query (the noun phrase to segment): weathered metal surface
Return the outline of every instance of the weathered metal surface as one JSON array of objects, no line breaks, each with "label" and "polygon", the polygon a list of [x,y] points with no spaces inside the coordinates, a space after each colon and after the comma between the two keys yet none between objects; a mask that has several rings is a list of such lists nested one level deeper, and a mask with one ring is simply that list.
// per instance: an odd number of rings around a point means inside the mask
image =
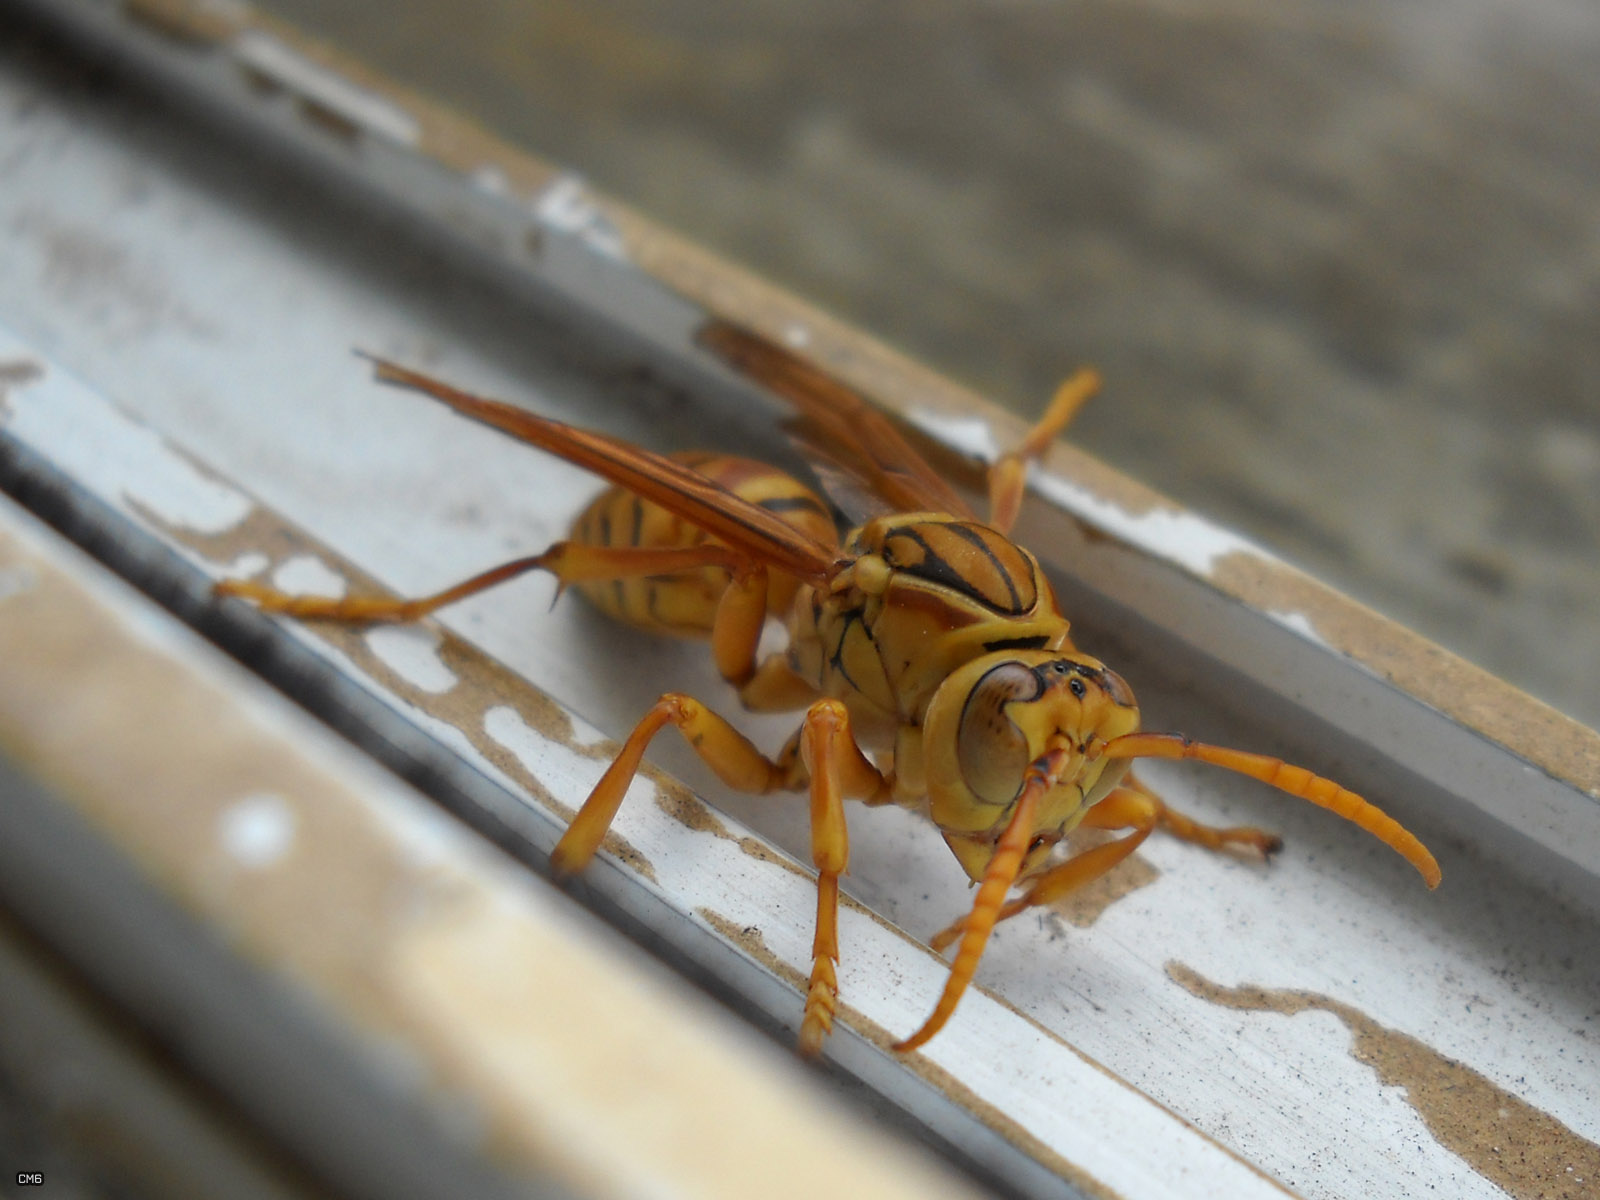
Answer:
[{"label": "weathered metal surface", "polygon": [[[842,1172],[871,1195],[957,1198],[973,1194],[914,1155],[842,1118],[778,1051],[727,1024],[680,983],[643,970],[572,905],[369,764],[161,612],[4,502],[0,507],[0,783],[8,797],[0,822],[13,869],[3,891],[9,905],[99,972],[118,967],[112,985],[177,1057],[197,1062],[331,1182],[362,1195],[582,1195],[817,1196]],[[176,459],[163,471],[119,479],[124,501],[155,500],[183,524],[213,521],[228,491]],[[96,421],[56,371],[30,385],[109,460],[125,449],[151,470],[165,450],[124,421]],[[220,945],[237,961],[233,979],[215,965]],[[119,862],[109,873],[94,868],[108,847]],[[188,941],[161,941],[188,922]],[[351,1081],[364,1108],[352,1112]]]},{"label": "weathered metal surface", "polygon": [[[1594,737],[1067,448],[1056,452],[1020,533],[1063,577],[1076,631],[1124,668],[1156,722],[1222,741],[1294,753],[1397,810],[1440,848],[1447,882],[1433,897],[1357,832],[1233,780],[1186,770],[1148,771],[1174,803],[1201,816],[1279,827],[1290,847],[1271,868],[1151,842],[1136,883],[1098,908],[1037,916],[1001,929],[974,994],[946,1033],[906,1064],[881,1049],[916,1024],[936,995],[942,967],[894,925],[925,936],[966,904],[961,875],[925,824],[898,811],[854,814],[841,978],[850,1034],[835,1039],[834,1058],[1025,1189],[1050,1190],[1039,1163],[1084,1187],[1135,1196],[1275,1194],[1278,1180],[1312,1197],[1439,1190],[1470,1197],[1567,1187],[1565,1167],[1593,1153],[1600,1088],[1593,1053],[1596,821]],[[558,538],[592,486],[579,473],[370,382],[351,345],[395,355],[472,387],[662,446],[771,444],[770,419],[692,359],[686,335],[706,309],[782,335],[958,447],[974,433],[1004,441],[1013,425],[964,393],[483,137],[431,142],[432,110],[376,80],[328,73],[292,35],[236,13],[183,39],[130,33],[105,9],[86,7],[121,52],[244,119],[200,126],[124,82],[109,83],[115,103],[49,76],[50,51],[11,52],[0,86],[13,121],[0,152],[30,169],[1,199],[0,321],[8,328],[5,431],[209,573],[261,572],[293,587],[381,585],[415,594]],[[526,804],[529,843],[544,845],[618,736],[665,686],[732,706],[700,648],[638,638],[528,579],[446,613],[436,631],[346,633],[284,625],[281,636],[317,650]],[[593,884],[608,902],[730,975],[755,1007],[795,1020],[800,998],[782,985],[807,960],[811,904],[805,873],[744,834],[746,825],[805,861],[804,805],[718,794],[715,818],[659,777],[640,783]],[[1439,1133],[1482,1118],[1503,1091],[1533,1113],[1553,1154],[1508,1177],[1493,1147]],[[1460,1063],[1481,1086],[1440,1090],[1372,1062],[1423,1062]],[[692,756],[664,741],[656,761],[700,781]],[[766,717],[748,727],[774,745],[789,725]],[[289,144],[315,162],[246,155]]]}]

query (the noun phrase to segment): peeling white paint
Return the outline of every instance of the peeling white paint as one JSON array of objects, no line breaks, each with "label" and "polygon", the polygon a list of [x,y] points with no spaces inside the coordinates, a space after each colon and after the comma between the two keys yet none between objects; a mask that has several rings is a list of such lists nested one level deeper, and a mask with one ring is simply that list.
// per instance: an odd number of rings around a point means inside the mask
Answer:
[{"label": "peeling white paint", "polygon": [[1321,647],[1331,650],[1335,648],[1318,632],[1310,618],[1301,611],[1277,611],[1265,610],[1265,615],[1277,623]]},{"label": "peeling white paint", "polygon": [[1053,502],[1110,535],[1179,565],[1203,577],[1210,577],[1219,559],[1242,552],[1267,561],[1277,561],[1251,542],[1189,512],[1161,507],[1142,514],[1133,514],[1094,493],[1059,477],[1035,470],[1030,478],[1034,488]]},{"label": "peeling white paint", "polygon": [[218,820],[218,835],[224,850],[241,865],[255,870],[269,867],[282,860],[292,846],[298,826],[298,817],[292,806],[282,796],[271,793],[255,793],[240,799],[223,811]]},{"label": "peeling white paint", "polygon": [[908,421],[940,442],[981,461],[992,462],[999,456],[1000,451],[989,422],[979,417],[957,417],[925,410],[914,410],[905,414]]},{"label": "peeling white paint", "polygon": [[524,768],[536,776],[541,775],[551,756],[555,743],[531,728],[514,708],[508,705],[498,705],[484,712],[483,724],[485,733],[517,758]]},{"label": "peeling white paint", "polygon": [[451,690],[459,683],[458,677],[444,664],[438,653],[441,639],[437,632],[424,626],[409,625],[405,626],[380,626],[367,631],[364,638],[369,649],[392,670],[416,687],[432,694],[442,694]]},{"label": "peeling white paint", "polygon": [[245,551],[230,562],[220,565],[218,569],[221,577],[231,579],[251,579],[270,567],[271,561],[267,555],[254,551]]},{"label": "peeling white paint", "polygon": [[342,597],[347,590],[344,578],[324,563],[320,558],[310,554],[296,556],[286,560],[273,572],[272,583],[276,588],[289,593],[333,597]]},{"label": "peeling white paint", "polygon": [[[221,533],[239,524],[254,507],[245,495],[200,471],[157,433],[105,402],[99,395],[53,365],[34,378],[10,384],[0,418],[8,432],[27,444],[49,446],[53,464],[71,477],[94,480],[97,492],[118,496],[149,511],[169,525],[208,535]],[[33,349],[0,322],[0,359],[34,357]]]},{"label": "peeling white paint", "polygon": [[410,114],[378,95],[351,83],[343,77],[315,63],[273,36],[257,31],[246,31],[233,42],[233,51],[240,62],[302,98],[312,101],[355,125],[363,131],[410,148],[417,148],[421,139],[420,126]]},{"label": "peeling white paint", "polygon": [[542,222],[554,230],[579,238],[592,250],[618,261],[628,262],[627,251],[620,233],[595,203],[583,181],[569,173],[560,176],[536,198],[534,212]]},{"label": "peeling white paint", "polygon": [[[1030,472],[1030,486],[1054,503],[1110,535],[1208,578],[1219,559],[1241,551],[1271,561],[1271,556],[1247,540],[1193,514],[1164,507],[1137,515],[1074,483],[1036,468]],[[982,418],[949,416],[923,410],[908,414],[909,421],[946,445],[983,462],[993,463],[1001,452],[990,424]]]},{"label": "peeling white paint", "polygon": [[468,178],[475,189],[485,194],[498,197],[507,196],[511,190],[505,173],[498,167],[492,164],[483,164],[471,171]]}]

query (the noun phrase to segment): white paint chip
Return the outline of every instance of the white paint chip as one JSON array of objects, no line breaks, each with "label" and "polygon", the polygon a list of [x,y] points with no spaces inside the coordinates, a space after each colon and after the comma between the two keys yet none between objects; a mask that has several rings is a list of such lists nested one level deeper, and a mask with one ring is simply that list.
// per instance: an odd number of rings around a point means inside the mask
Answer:
[{"label": "white paint chip", "polygon": [[414,686],[431,694],[442,694],[454,688],[460,680],[443,662],[438,652],[441,637],[433,630],[418,626],[379,626],[366,632],[364,639],[369,649],[392,670]]},{"label": "white paint chip", "polygon": [[519,759],[524,767],[535,774],[542,774],[559,762],[564,769],[575,769],[585,780],[575,785],[580,792],[586,792],[598,775],[599,765],[582,756],[580,751],[607,741],[605,735],[582,721],[573,722],[571,744],[564,745],[545,736],[528,725],[520,713],[510,705],[497,705],[484,713],[484,732]]},{"label": "white paint chip", "polygon": [[[1194,514],[1163,507],[1140,514],[1133,513],[1083,487],[1035,468],[1030,474],[1030,485],[1041,495],[1113,537],[1209,578],[1217,560],[1240,551],[1268,560],[1272,557],[1250,542]],[[1000,455],[999,447],[989,423],[981,418],[947,416],[926,411],[908,413],[910,422],[953,449],[990,464]]]},{"label": "white paint chip", "polygon": [[232,561],[220,566],[219,571],[222,578],[235,579],[249,579],[261,574],[270,564],[270,558],[265,554],[254,551],[248,551],[241,554]]},{"label": "white paint chip", "polygon": [[232,805],[220,815],[218,833],[224,850],[241,865],[255,869],[271,866],[281,860],[292,846],[299,818],[284,797],[271,793],[260,793],[247,796]]},{"label": "white paint chip", "polygon": [[4,567],[0,567],[0,601],[33,589],[38,581],[36,572],[29,566],[24,564]]},{"label": "white paint chip", "polygon": [[500,168],[492,164],[484,164],[474,169],[468,177],[474,188],[483,194],[500,197],[510,194],[510,186],[506,176]]},{"label": "white paint chip", "polygon": [[364,132],[407,147],[417,147],[421,140],[420,125],[410,114],[381,96],[358,86],[307,58],[275,37],[258,31],[248,31],[234,40],[233,51],[239,61],[281,85],[292,94],[321,106],[355,125]]},{"label": "white paint chip", "polygon": [[534,205],[536,216],[551,229],[579,238],[590,249],[618,261],[627,261],[628,257],[621,234],[595,203],[583,181],[575,175],[563,174],[547,187],[538,197]]},{"label": "white paint chip", "polygon": [[987,421],[976,417],[955,417],[923,410],[915,410],[907,414],[908,421],[937,440],[965,454],[985,462],[994,462],[1000,452],[992,429]]},{"label": "white paint chip", "polygon": [[301,555],[284,561],[273,574],[273,585],[280,590],[291,593],[333,597],[341,597],[345,594],[346,586],[344,579],[319,559],[311,555]]},{"label": "white paint chip", "polygon": [[1140,514],[1132,513],[1084,488],[1052,475],[1037,471],[1032,474],[1032,485],[1044,496],[1107,533],[1162,559],[1174,562],[1201,576],[1209,579],[1218,560],[1240,552],[1268,561],[1276,561],[1254,544],[1192,513],[1162,507]]},{"label": "white paint chip", "polygon": [[547,741],[532,730],[515,709],[508,705],[498,705],[488,710],[484,715],[484,730],[489,736],[516,756],[525,768],[534,771],[544,759]]},{"label": "white paint chip", "polygon": [[1266,615],[1278,624],[1293,631],[1305,638],[1326,649],[1332,649],[1331,645],[1319,633],[1311,620],[1306,614],[1296,611],[1267,611]]},{"label": "white paint chip", "polygon": [[[212,536],[233,528],[250,513],[252,502],[237,490],[203,472],[154,431],[115,407],[63,371],[54,368],[7,388],[7,410],[0,409],[0,421],[17,440],[33,446],[49,446],[54,466],[75,479],[94,479],[99,493],[137,504],[168,525]],[[32,351],[21,339],[0,323],[0,360],[26,358]],[[71,430],[71,437],[61,437],[61,430]]]}]

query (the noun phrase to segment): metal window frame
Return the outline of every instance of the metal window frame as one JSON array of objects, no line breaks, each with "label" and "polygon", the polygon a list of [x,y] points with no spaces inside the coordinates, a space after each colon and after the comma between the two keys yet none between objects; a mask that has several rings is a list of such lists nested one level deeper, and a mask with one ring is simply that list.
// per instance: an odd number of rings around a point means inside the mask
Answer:
[{"label": "metal window frame", "polygon": [[[1591,919],[1600,908],[1600,737],[1078,452],[1058,446],[1039,475],[1019,536],[1056,568],[1073,618],[1127,658],[1225,692],[1259,738],[1381,784],[1400,816],[1448,837],[1469,878],[1504,871],[1526,895]],[[271,150],[390,221],[401,212],[420,236],[450,247],[449,271],[490,280],[509,302],[584,325],[623,365],[645,363],[665,382],[644,417],[613,411],[607,419],[659,430],[679,388],[741,429],[762,420],[756,396],[694,355],[691,331],[708,314],[726,316],[794,347],[918,427],[957,475],[1016,435],[1017,420],[806,305],[663,231],[567,174],[503,144],[260,16],[228,4],[80,2],[49,7],[47,18],[186,105],[216,109],[239,147]],[[454,797],[456,809],[530,863],[554,840],[559,808],[579,795],[597,735],[564,715],[522,722],[550,762],[570,758],[554,797],[527,804],[528,774],[450,735],[409,669],[359,637],[292,629],[204,605],[205,578],[240,547],[206,528],[207,508],[230,490],[251,513],[248,536],[318,557],[356,584],[369,569],[243,492],[227,468],[195,469],[179,427],[156,428],[161,451],[138,469],[185,481],[189,493],[161,512],[124,477],[73,461],[68,430],[48,419],[76,404],[113,443],[140,445],[150,434],[117,410],[139,402],[103,388],[104,354],[57,330],[54,345],[35,328],[31,339],[9,335],[3,358],[36,365],[40,377],[9,379],[9,479],[124,549],[146,540],[173,603],[235,643],[247,638],[284,673],[319,674],[310,688]],[[910,1067],[883,1052],[893,1029],[868,1014],[853,1014],[832,1048],[837,1065],[1015,1188],[1043,1195],[1059,1188],[1141,1195],[1180,1194],[1198,1178],[1221,1195],[1279,1188],[1228,1150],[982,988],[967,1003],[985,1036]],[[711,861],[730,844],[762,867],[759,934],[723,905],[713,920],[652,876],[658,856],[627,853],[601,863],[581,891],[637,935],[670,943],[673,954],[777,1023],[795,1018],[794,951],[774,951],[779,935],[803,944],[808,917],[802,876],[781,852],[662,781],[664,825],[640,825],[641,837],[697,836],[682,858]],[[857,953],[918,977],[905,1013],[931,999],[938,963],[867,906],[853,906]],[[1043,1134],[1032,1111],[1051,1087],[1087,1089],[1108,1126],[1082,1115]],[[480,682],[550,715],[536,689],[483,656]],[[1379,865],[1371,886],[1411,924],[1430,920]],[[1004,1046],[1029,1059],[1022,1081],[983,1080],[980,1067]],[[348,387],[350,376],[308,364],[303,379]],[[505,377],[493,354],[467,365],[492,382]],[[1134,1148],[1156,1141],[1167,1149],[1133,1170]],[[453,664],[476,651],[449,641]],[[478,616],[450,623],[470,636]],[[1185,712],[1182,686],[1169,703]]]}]

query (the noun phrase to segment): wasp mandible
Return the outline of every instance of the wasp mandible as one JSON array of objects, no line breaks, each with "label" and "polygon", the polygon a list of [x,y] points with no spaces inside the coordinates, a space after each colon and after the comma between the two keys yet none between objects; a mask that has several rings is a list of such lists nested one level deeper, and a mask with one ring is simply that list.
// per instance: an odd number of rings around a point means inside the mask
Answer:
[{"label": "wasp mandible", "polygon": [[[1437,887],[1440,867],[1418,839],[1378,808],[1338,784],[1275,758],[1143,730],[1129,684],[1103,663],[1075,649],[1049,582],[1035,557],[1006,536],[1018,515],[1028,469],[1099,386],[1092,371],[1069,378],[1023,442],[989,469],[989,518],[985,523],[882,415],[854,393],[790,352],[724,321],[711,321],[697,339],[724,363],[783,396],[798,409],[797,435],[824,474],[878,498],[882,511],[839,538],[830,506],[804,485],[764,463],[712,454],[663,455],[470,394],[387,360],[375,359],[377,379],[416,391],[593,472],[613,485],[579,516],[570,539],[420,599],[295,597],[248,581],[224,581],[216,590],[295,617],[357,622],[409,621],[528,571],[546,570],[615,618],[661,633],[709,638],[716,667],[751,711],[805,710],[798,729],[775,756],[767,756],[719,715],[682,692],[663,694],[625,741],[552,853],[556,873],[575,874],[595,855],[655,734],[673,725],[725,784],[744,793],[807,790],[818,897],[813,959],[799,1037],[801,1052],[815,1056],[832,1028],[838,1000],[838,884],[850,858],[844,801],[925,809],[978,891],[969,912],[932,939],[936,950],[958,943],[947,985],[924,1025],[895,1047],[906,1052],[927,1043],[951,1017],[997,923],[1086,885],[1123,861],[1158,827],[1209,848],[1240,846],[1270,855],[1280,840],[1260,828],[1210,828],[1172,810],[1128,771],[1135,758],[1193,759],[1249,775],[1334,812],[1383,840]],[[1078,827],[1121,832],[1121,836],[1063,858],[1056,848]],[[770,613],[787,623],[787,649],[762,659],[757,646]]]}]

